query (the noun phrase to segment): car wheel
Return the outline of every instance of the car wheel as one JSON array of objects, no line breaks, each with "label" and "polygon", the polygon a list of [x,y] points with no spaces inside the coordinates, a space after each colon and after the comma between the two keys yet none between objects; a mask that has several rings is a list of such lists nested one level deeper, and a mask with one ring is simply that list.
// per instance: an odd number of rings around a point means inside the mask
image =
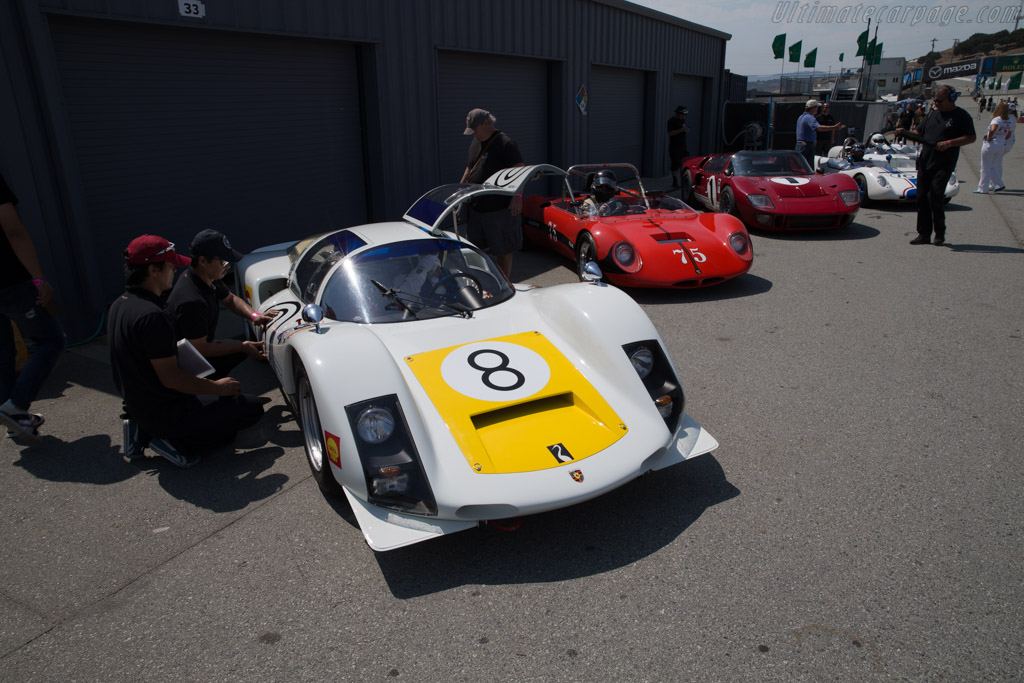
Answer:
[{"label": "car wheel", "polygon": [[869,199],[867,189],[867,185],[865,177],[862,175],[856,175],[854,179],[860,193],[861,205]]},{"label": "car wheel", "polygon": [[328,451],[319,417],[315,396],[310,382],[303,366],[299,363],[296,372],[296,398],[298,406],[298,419],[303,434],[306,457],[313,476],[322,492],[330,496],[340,496],[343,492],[341,486],[334,477],[329,464]]},{"label": "car wheel", "polygon": [[727,187],[722,190],[719,202],[719,212],[734,216],[739,219],[739,213],[736,207],[736,203],[731,188]]},{"label": "car wheel", "polygon": [[693,199],[692,195],[693,183],[689,170],[685,170],[682,175],[680,194],[680,198],[684,203],[691,204]]},{"label": "car wheel", "polygon": [[576,246],[577,266],[577,274],[581,282],[584,281],[584,268],[587,262],[598,260],[596,245],[591,235],[587,232],[583,232],[579,235]]}]

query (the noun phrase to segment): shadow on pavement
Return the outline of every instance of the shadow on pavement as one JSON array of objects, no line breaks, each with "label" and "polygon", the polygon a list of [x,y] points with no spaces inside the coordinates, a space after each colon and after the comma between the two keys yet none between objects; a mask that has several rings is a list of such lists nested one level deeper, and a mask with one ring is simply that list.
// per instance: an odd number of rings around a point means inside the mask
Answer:
[{"label": "shadow on pavement", "polygon": [[624,567],[672,543],[710,507],[738,496],[740,491],[728,482],[719,463],[708,454],[662,471],[649,474],[599,498],[572,507],[523,518],[520,530],[505,534],[488,525],[375,556],[391,592],[398,599],[409,599],[469,584],[501,585],[561,581],[597,574]]},{"label": "shadow on pavement", "polygon": [[960,244],[950,243],[948,241],[945,247],[954,252],[975,253],[1008,254],[1012,253],[1017,254],[1024,253],[1024,249],[1019,248],[990,245]]},{"label": "shadow on pavement", "polygon": [[638,303],[644,305],[655,305],[717,301],[758,295],[768,292],[773,286],[773,282],[752,274],[748,273],[718,285],[695,289],[622,288]]},{"label": "shadow on pavement", "polygon": [[[867,239],[879,236],[880,231],[863,223],[865,217],[858,215],[857,220],[845,228],[822,230],[772,231],[749,229],[750,234],[760,238],[766,238],[778,241],[843,241]],[[756,242],[755,244],[755,264],[757,257]]]}]

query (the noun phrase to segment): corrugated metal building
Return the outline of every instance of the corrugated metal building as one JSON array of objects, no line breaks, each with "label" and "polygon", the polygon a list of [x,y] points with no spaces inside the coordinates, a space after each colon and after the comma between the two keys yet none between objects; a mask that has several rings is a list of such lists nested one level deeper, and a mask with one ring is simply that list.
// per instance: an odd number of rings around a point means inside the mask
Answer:
[{"label": "corrugated metal building", "polygon": [[[241,251],[360,222],[396,218],[424,190],[461,177],[469,141],[461,134],[468,109],[486,107],[518,143],[528,163],[632,162],[648,175],[668,174],[666,123],[677,103],[688,106],[692,153],[711,151],[718,143],[727,34],[617,0],[6,0],[0,3],[0,168],[22,201],[18,209],[35,236],[48,278],[55,283],[72,339],[89,335],[122,285],[120,251],[132,237],[150,231],[185,246],[196,231],[209,226],[224,231]],[[576,103],[585,90],[586,115]]]}]

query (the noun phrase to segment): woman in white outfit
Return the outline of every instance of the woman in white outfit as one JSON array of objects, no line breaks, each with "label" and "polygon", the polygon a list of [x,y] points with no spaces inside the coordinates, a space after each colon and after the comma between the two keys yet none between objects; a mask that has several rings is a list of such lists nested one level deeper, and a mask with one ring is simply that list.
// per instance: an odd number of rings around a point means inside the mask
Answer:
[{"label": "woman in white outfit", "polygon": [[981,170],[978,188],[974,193],[985,194],[1006,189],[1002,179],[1002,162],[1004,156],[1012,146],[1015,139],[1016,120],[1011,116],[1008,103],[1000,102],[996,107],[988,129],[983,137],[981,152]]}]

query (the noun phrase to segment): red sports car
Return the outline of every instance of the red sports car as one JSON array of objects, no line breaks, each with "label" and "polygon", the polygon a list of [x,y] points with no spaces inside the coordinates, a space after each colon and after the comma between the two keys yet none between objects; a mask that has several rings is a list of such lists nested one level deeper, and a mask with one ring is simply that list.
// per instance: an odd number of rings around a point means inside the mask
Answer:
[{"label": "red sports car", "polygon": [[825,175],[815,174],[803,156],[795,151],[776,150],[772,151],[744,151],[691,158],[685,161],[682,176],[682,198],[684,202],[696,202],[713,211],[730,214],[740,219],[749,227],[770,230],[790,230],[840,228],[852,223],[860,205],[860,191],[852,178],[836,174]]},{"label": "red sports car", "polygon": [[645,191],[636,168],[627,164],[577,165],[568,169],[560,197],[526,196],[523,203],[524,235],[529,241],[552,249],[576,261],[578,274],[583,280],[583,269],[588,262],[596,260],[607,280],[619,286],[636,287],[693,288],[717,284],[746,273],[751,267],[753,255],[749,235],[741,222],[732,216],[699,213],[678,199]]}]

